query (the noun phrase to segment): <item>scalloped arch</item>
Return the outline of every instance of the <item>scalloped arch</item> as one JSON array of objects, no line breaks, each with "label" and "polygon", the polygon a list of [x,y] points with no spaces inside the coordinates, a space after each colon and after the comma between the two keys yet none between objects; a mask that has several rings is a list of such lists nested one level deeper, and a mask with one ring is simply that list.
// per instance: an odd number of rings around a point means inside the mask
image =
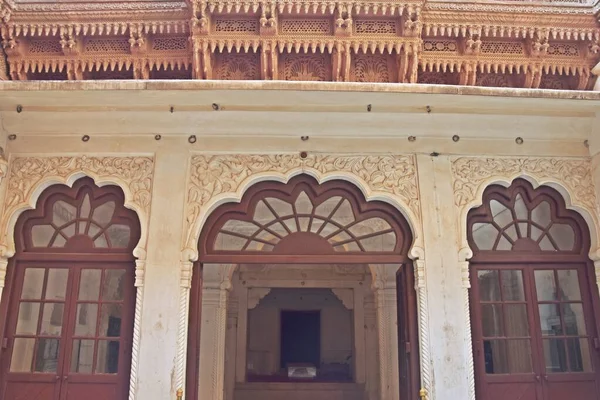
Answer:
[{"label": "scalloped arch", "polygon": [[[140,239],[133,251],[133,255],[140,260],[144,260],[146,255],[146,249],[150,203],[150,193],[153,169],[153,158],[146,157],[61,157],[62,164],[68,162],[70,170],[59,169],[53,173],[39,177],[31,178],[20,170],[16,171],[11,167],[18,161],[44,163],[53,158],[22,157],[12,160],[7,177],[8,181],[5,196],[5,207],[3,211],[0,226],[2,234],[2,240],[0,244],[0,255],[6,258],[12,257],[15,252],[15,244],[14,229],[19,216],[26,210],[34,209],[39,198],[43,191],[54,184],[64,184],[72,188],[74,182],[83,177],[90,177],[97,186],[115,185],[120,187],[124,194],[125,199],[124,206],[136,212],[140,221],[141,229]],[[133,176],[128,170],[119,175],[119,170],[133,164],[140,166],[139,174]],[[24,185],[21,181],[28,179],[32,180]],[[86,168],[85,164],[95,166],[97,168]]]},{"label": "scalloped arch", "polygon": [[[379,190],[374,190],[360,177],[356,174],[344,171],[335,171],[323,173],[314,168],[306,167],[297,167],[289,170],[284,173],[275,171],[268,171],[252,174],[240,182],[235,191],[220,193],[212,197],[197,210],[197,218],[193,221],[189,220],[191,215],[188,211],[188,221],[189,227],[186,242],[186,247],[182,252],[183,260],[196,261],[198,257],[197,245],[202,230],[210,214],[219,206],[226,203],[238,203],[242,200],[244,193],[252,186],[263,181],[271,181],[286,183],[296,176],[303,174],[313,177],[320,184],[333,180],[343,180],[351,183],[359,189],[364,196],[367,202],[378,200],[387,203],[398,210],[407,221],[414,237],[409,253],[411,257],[422,255],[420,251],[415,252],[412,248],[422,248],[421,242],[422,238],[420,216],[416,215],[409,205],[398,196]],[[188,208],[190,206],[188,198]]]}]

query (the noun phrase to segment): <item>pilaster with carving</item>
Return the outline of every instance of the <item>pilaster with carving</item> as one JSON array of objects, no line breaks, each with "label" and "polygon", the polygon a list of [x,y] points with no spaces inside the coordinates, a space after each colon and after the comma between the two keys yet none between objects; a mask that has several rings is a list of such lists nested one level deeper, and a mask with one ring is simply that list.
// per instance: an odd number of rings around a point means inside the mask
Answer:
[{"label": "pilaster with carving", "polygon": [[419,336],[419,349],[421,365],[421,388],[424,389],[427,397],[431,393],[432,385],[431,360],[429,330],[429,313],[426,281],[425,260],[420,258],[413,261],[414,265],[415,287],[417,294],[418,322]]},{"label": "pilaster with carving", "polygon": [[200,339],[199,384],[199,391],[205,399],[224,400],[225,378],[225,355],[227,311],[228,296],[232,286],[232,276],[236,265],[204,264],[202,274],[203,287],[202,298],[202,319]]}]

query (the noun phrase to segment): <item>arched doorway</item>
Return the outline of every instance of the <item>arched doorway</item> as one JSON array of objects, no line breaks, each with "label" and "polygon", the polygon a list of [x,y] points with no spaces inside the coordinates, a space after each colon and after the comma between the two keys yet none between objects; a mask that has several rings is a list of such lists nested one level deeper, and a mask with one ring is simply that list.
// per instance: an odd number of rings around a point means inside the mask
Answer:
[{"label": "arched doorway", "polygon": [[35,209],[23,213],[18,219],[15,230],[16,255],[10,260],[6,287],[2,301],[2,330],[4,338],[1,361],[0,398],[9,399],[45,400],[106,399],[125,400],[128,394],[135,299],[134,275],[135,265],[132,252],[140,237],[140,225],[136,213],[124,207],[124,193],[116,186],[97,187],[89,177],[75,182],[72,188],[62,185],[51,186],[42,193]]},{"label": "arched doorway", "polygon": [[589,233],[583,218],[575,212],[567,209],[561,195],[549,187],[533,188],[529,182],[518,178],[507,188],[497,185],[490,186],[484,193],[483,205],[468,214],[468,239],[474,255],[471,261],[471,309],[477,397],[483,400],[558,400],[599,398],[600,363],[597,338],[598,292],[594,277],[593,267],[587,255],[590,247]]},{"label": "arched doorway", "polygon": [[[349,399],[375,397],[366,387],[379,386],[400,388],[393,397],[384,392],[382,398],[413,399],[418,395],[418,349],[414,279],[411,262],[407,255],[412,242],[412,234],[407,222],[397,209],[383,202],[366,202],[361,191],[347,182],[333,180],[319,185],[312,177],[300,175],[286,183],[266,182],[250,187],[239,204],[226,204],[219,207],[208,218],[199,240],[199,261],[194,267],[191,291],[186,398],[197,400],[209,390],[197,383],[207,375],[220,376],[213,368],[223,368],[225,383],[215,383],[217,393],[208,394],[216,399],[260,399],[268,390],[278,391],[280,397],[293,390],[296,397],[305,391],[306,398],[317,399],[328,394]],[[224,352],[215,354],[203,372],[202,365],[201,343],[214,343],[213,337],[207,338],[204,333],[220,330],[228,330],[221,334]],[[222,285],[205,282],[226,269],[232,277],[232,287],[226,295]],[[313,370],[312,375],[299,383],[291,371],[297,363]],[[383,366],[393,371],[395,382],[390,386],[385,375],[366,370],[370,358],[373,371]],[[392,274],[377,277],[383,284],[376,289],[373,274]],[[392,339],[399,354],[390,354],[388,344]],[[223,296],[236,304],[224,310]],[[299,325],[313,327],[298,334]],[[237,333],[227,333],[232,325]],[[334,343],[335,331],[341,339]],[[370,332],[369,317],[374,325]],[[226,366],[219,364],[224,357]],[[389,351],[380,354],[382,347]]]}]

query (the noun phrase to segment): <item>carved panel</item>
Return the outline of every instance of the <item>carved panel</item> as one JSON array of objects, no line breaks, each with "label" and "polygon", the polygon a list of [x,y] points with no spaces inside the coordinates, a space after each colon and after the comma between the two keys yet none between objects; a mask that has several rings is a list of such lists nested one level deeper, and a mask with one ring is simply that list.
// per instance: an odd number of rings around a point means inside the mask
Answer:
[{"label": "carved panel", "polygon": [[187,50],[188,43],[189,41],[187,37],[157,37],[152,40],[152,51],[183,51]]},{"label": "carved panel", "polygon": [[418,76],[418,83],[432,84],[451,85],[458,85],[459,81],[459,73],[445,72],[419,71]]},{"label": "carved panel", "polygon": [[284,175],[301,168],[315,171],[321,174],[339,173],[352,175],[361,179],[373,191],[394,195],[419,221],[421,216],[415,159],[412,155],[366,156],[350,156],[316,155],[302,160],[298,155],[197,155],[192,157],[188,189],[186,219],[187,245],[190,249],[196,248],[201,226],[201,218],[207,204],[212,200],[225,194],[236,198],[242,183],[252,176],[268,173]]},{"label": "carved panel", "polygon": [[85,52],[92,53],[120,54],[129,54],[130,50],[130,45],[127,39],[116,38],[110,39],[97,39],[93,38],[86,41],[84,48]]},{"label": "carved panel", "polygon": [[541,79],[539,88],[543,89],[564,90],[570,90],[575,89],[577,85],[573,76],[560,75],[554,74],[544,74]]},{"label": "carved panel", "polygon": [[225,80],[256,80],[260,79],[260,59],[258,53],[222,53],[216,55],[216,63],[215,78]]},{"label": "carved panel", "polygon": [[30,54],[63,54],[62,48],[60,42],[57,40],[48,39],[50,40],[30,40],[28,50]]},{"label": "carved panel", "polygon": [[331,66],[331,56],[322,53],[306,54],[291,54],[285,53],[280,57],[282,58],[280,75],[282,80],[301,81],[330,81],[332,73]]},{"label": "carved panel", "polygon": [[550,43],[550,44],[547,50],[548,55],[568,57],[579,57],[580,55],[579,46],[575,43]]},{"label": "carved panel", "polygon": [[452,40],[427,40],[423,42],[423,51],[428,52],[439,52],[455,54],[457,53],[457,46],[456,41]]},{"label": "carved panel", "polygon": [[222,34],[258,34],[259,30],[258,20],[255,18],[218,18],[213,21],[213,29],[215,33]]},{"label": "carved panel", "polygon": [[309,35],[313,34],[330,35],[333,33],[331,20],[323,18],[324,19],[316,19],[282,19],[280,25],[280,33],[283,34]]},{"label": "carved panel", "polygon": [[495,73],[480,73],[477,75],[476,86],[493,87],[514,87],[512,76],[507,74]]},{"label": "carved panel", "polygon": [[397,74],[393,57],[388,54],[369,54],[361,53],[353,56],[352,61],[351,76],[351,80],[355,82],[394,82]]},{"label": "carved panel", "polygon": [[398,32],[398,25],[396,20],[387,19],[383,20],[378,19],[376,20],[368,20],[358,19],[354,21],[354,33],[359,34],[382,35],[396,35]]},{"label": "carved panel", "polygon": [[490,178],[496,176],[510,178],[522,173],[531,175],[540,180],[552,179],[562,183],[569,191],[572,197],[572,202],[580,204],[591,210],[596,210],[596,198],[591,173],[591,166],[589,160],[579,159],[533,158],[487,158],[464,157],[453,160],[452,169],[454,177],[453,187],[454,187],[455,204],[460,207],[470,204],[475,198],[482,184]]},{"label": "carved panel", "polygon": [[484,41],[481,45],[481,53],[513,54],[524,54],[524,49],[522,42],[516,42]]}]

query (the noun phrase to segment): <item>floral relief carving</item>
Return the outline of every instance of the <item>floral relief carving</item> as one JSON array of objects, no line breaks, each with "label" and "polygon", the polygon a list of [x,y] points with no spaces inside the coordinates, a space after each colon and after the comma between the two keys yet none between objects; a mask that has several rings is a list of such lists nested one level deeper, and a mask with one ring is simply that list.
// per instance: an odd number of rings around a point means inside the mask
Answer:
[{"label": "floral relief carving", "polygon": [[324,174],[339,172],[349,173],[359,178],[368,185],[371,190],[391,194],[398,198],[406,205],[416,218],[420,219],[420,209],[416,165],[413,155],[359,156],[317,155],[302,159],[293,153],[286,155],[197,155],[192,157],[190,179],[188,190],[186,221],[187,245],[194,249],[196,237],[199,233],[197,224],[205,207],[210,200],[222,194],[236,194],[242,183],[251,176],[271,172],[285,175],[292,171],[300,169],[312,170]]},{"label": "floral relief carving", "polygon": [[596,209],[596,199],[591,172],[591,166],[588,160],[582,159],[538,158],[490,158],[462,157],[454,160],[452,164],[452,168],[454,179],[453,186],[456,206],[462,207],[472,202],[476,196],[481,184],[493,176],[500,176],[510,178],[520,173],[528,174],[538,179],[552,179],[561,182],[571,193],[573,203],[579,203],[591,211]]},{"label": "floral relief carving", "polygon": [[2,220],[3,234],[6,234],[8,222],[15,210],[28,206],[32,194],[45,179],[52,178],[66,179],[73,174],[81,172],[91,175],[101,180],[115,178],[124,184],[131,197],[130,201],[147,217],[150,211],[152,177],[154,165],[153,157],[111,157],[77,156],[36,157],[28,156],[12,158],[9,167],[7,189],[4,214]]},{"label": "floral relief carving", "polygon": [[355,56],[354,79],[357,82],[391,82],[390,77],[391,73],[388,62],[389,57],[385,55],[360,54]]},{"label": "floral relief carving", "polygon": [[218,66],[216,73],[217,79],[230,80],[255,80],[260,79],[260,64],[258,54],[254,53],[247,54],[226,54],[219,56]]},{"label": "floral relief carving", "polygon": [[322,54],[298,54],[300,55],[285,54],[283,58],[283,79],[297,81],[329,81],[330,77],[331,69],[328,64],[328,60],[326,56]]}]

